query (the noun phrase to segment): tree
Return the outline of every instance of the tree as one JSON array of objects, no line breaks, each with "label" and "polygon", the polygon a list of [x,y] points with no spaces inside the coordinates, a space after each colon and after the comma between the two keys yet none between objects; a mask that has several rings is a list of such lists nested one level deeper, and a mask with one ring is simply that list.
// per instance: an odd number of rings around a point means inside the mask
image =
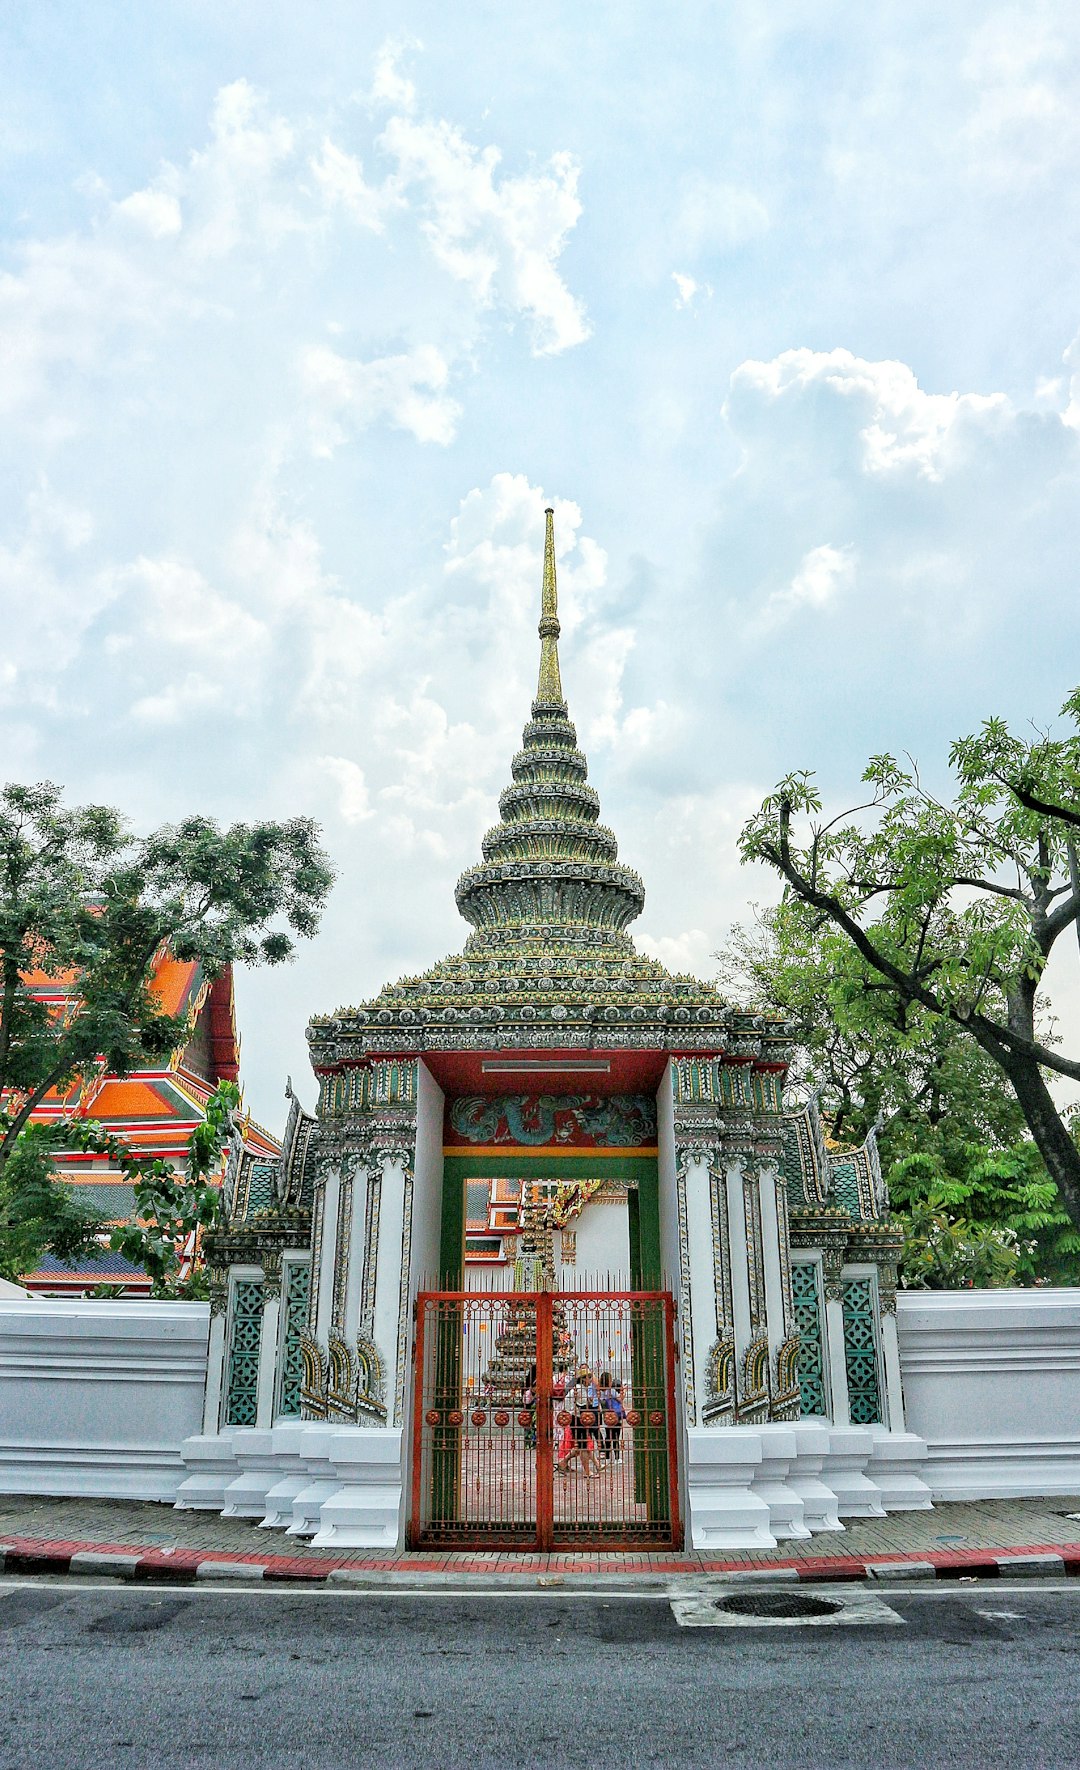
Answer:
[{"label": "tree", "polygon": [[792,1028],[796,1050],[790,1074],[796,1093],[814,1093],[830,1134],[838,1141],[861,1141],[874,1126],[893,1210],[907,1232],[901,1282],[934,1288],[978,1284],[1076,1283],[1080,1278],[1080,1231],[1072,1225],[1024,1122],[1020,1106],[1000,1070],[965,1031],[919,1007],[909,1011],[901,1029],[891,997],[874,987],[876,979],[850,941],[799,899],[791,896],[777,906],[756,911],[753,924],[733,928],[719,958],[721,984],[741,1006],[782,1014]]},{"label": "tree", "polygon": [[[970,1260],[972,1251],[991,1255],[990,1272],[973,1282],[1075,1285],[1080,1279],[1080,1231],[1071,1222],[1033,1142],[1025,1139],[1003,1149],[968,1145],[962,1171],[946,1175],[934,1155],[921,1150],[893,1162],[888,1178],[891,1203],[908,1232],[901,1272],[906,1282],[940,1283],[949,1287],[973,1281],[967,1272],[956,1270],[958,1260]],[[932,1265],[938,1272],[937,1280],[925,1277]],[[951,1271],[942,1254],[947,1247],[951,1257]],[[926,1230],[932,1219],[934,1235]],[[995,1240],[1002,1251],[994,1255]]]},{"label": "tree", "polygon": [[[965,1034],[1005,1076],[1072,1223],[1080,1227],[1080,1153],[1047,1083],[1046,1072],[1080,1081],[1080,1065],[1042,1037],[1037,1021],[1038,993],[1054,943],[1080,919],[1080,880],[1075,847],[1080,815],[1080,731],[1063,739],[1040,733],[1032,743],[1013,737],[1001,720],[988,720],[977,734],[953,744],[950,759],[958,778],[952,801],[941,801],[924,788],[914,765],[904,770],[889,754],[872,758],[863,776],[871,791],[861,804],[824,822],[814,776],[806,771],[786,776],[741,833],[743,859],[764,859],[783,877],[788,901],[798,901],[862,960],[857,991],[864,1001],[879,995],[903,1035],[922,1012]],[[1080,690],[1062,712],[1080,727]]]},{"label": "tree", "polygon": [[850,942],[815,911],[790,894],[778,905],[755,910],[753,923],[732,927],[726,947],[717,953],[720,985],[740,1006],[782,1015],[792,1028],[796,1052],[788,1080],[800,1093],[814,1093],[834,1139],[860,1141],[876,1126],[883,1168],[916,1149],[930,1155],[947,1176],[965,1171],[971,1145],[1008,1146],[1022,1136],[1026,1125],[1018,1103],[991,1059],[959,1028],[919,1007],[909,1009],[901,1022],[893,1003]]},{"label": "tree", "polygon": [[[31,1116],[48,1094],[105,1069],[119,1077],[184,1045],[191,1029],[184,1018],[163,1014],[150,987],[154,960],[163,951],[199,962],[211,979],[233,962],[279,964],[291,957],[296,939],[314,936],[333,877],[316,825],[305,817],[224,828],[198,815],[143,837],[134,836],[118,812],[105,806],[64,807],[58,788],[47,782],[32,786],[10,785],[0,793],[0,1233],[72,1258],[101,1223],[77,1205],[47,1173],[47,1147],[75,1147],[81,1121],[70,1118],[45,1130]],[[31,984],[51,979],[68,992],[59,1011]],[[0,1248],[0,1264],[13,1257]]]},{"label": "tree", "polygon": [[74,1193],[53,1179],[53,1155],[56,1145],[49,1128],[29,1124],[18,1139],[0,1176],[0,1277],[14,1281],[37,1268],[42,1254],[48,1250],[67,1263],[101,1251],[96,1238],[105,1227],[105,1216],[79,1201]]}]

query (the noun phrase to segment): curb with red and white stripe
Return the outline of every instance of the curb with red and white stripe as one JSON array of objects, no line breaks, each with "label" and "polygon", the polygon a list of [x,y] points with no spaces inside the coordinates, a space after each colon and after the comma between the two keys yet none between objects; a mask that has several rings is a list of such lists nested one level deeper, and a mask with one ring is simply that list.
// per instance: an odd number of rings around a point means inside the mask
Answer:
[{"label": "curb with red and white stripe", "polygon": [[937,1579],[1056,1578],[1080,1575],[1080,1544],[1036,1545],[999,1550],[919,1551],[873,1559],[835,1556],[759,1565],[745,1562],[650,1556],[646,1564],[628,1557],[563,1555],[551,1558],[500,1556],[484,1560],[399,1556],[384,1558],[251,1557],[241,1554],[16,1537],[0,1540],[0,1571],[18,1574],[62,1574],[110,1577],[132,1582],[277,1581],[308,1584],[409,1586],[444,1585],[462,1580],[479,1588],[487,1578],[502,1586],[532,1578],[544,1587],[617,1579],[621,1587],[640,1585],[657,1577],[708,1575],[744,1582],[846,1582],[864,1580],[900,1582]]}]

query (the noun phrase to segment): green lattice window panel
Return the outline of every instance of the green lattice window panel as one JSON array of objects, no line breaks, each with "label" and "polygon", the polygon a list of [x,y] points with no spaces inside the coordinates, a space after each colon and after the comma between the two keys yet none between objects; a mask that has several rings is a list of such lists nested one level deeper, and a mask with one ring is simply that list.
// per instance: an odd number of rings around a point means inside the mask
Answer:
[{"label": "green lattice window panel", "polygon": [[827,1414],[825,1390],[821,1300],[818,1268],[813,1262],[795,1262],[791,1268],[795,1324],[800,1337],[798,1372],[802,1414]]},{"label": "green lattice window panel", "polygon": [[310,1278],[310,1266],[293,1263],[289,1266],[287,1279],[283,1351],[280,1382],[279,1412],[286,1416],[299,1416],[301,1411],[301,1393],[303,1370],[301,1339],[306,1328]]},{"label": "green lattice window panel", "polygon": [[843,1298],[844,1338],[850,1421],[856,1425],[879,1423],[882,1419],[878,1372],[878,1349],[874,1290],[871,1277],[850,1278],[844,1285]]},{"label": "green lattice window panel", "polygon": [[256,1422],[259,1365],[263,1312],[263,1289],[260,1280],[238,1280],[234,1290],[228,1369],[228,1390],[226,1424],[252,1427]]}]

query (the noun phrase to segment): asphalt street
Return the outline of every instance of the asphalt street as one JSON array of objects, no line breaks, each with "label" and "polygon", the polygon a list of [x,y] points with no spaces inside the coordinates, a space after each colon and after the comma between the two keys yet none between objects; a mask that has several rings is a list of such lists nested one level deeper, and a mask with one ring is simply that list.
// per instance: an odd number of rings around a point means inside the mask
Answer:
[{"label": "asphalt street", "polygon": [[[386,1595],[355,1592],[157,1588],[24,1579],[0,1581],[0,1770],[171,1770],[176,1767],[354,1770],[354,1766],[621,1766],[992,1766],[1032,1769],[1080,1764],[1080,1589],[995,1581],[904,1590],[813,1589],[856,1606],[811,1623],[714,1620],[718,1585],[677,1581],[679,1594]],[[886,1610],[858,1615],[866,1600]]]}]

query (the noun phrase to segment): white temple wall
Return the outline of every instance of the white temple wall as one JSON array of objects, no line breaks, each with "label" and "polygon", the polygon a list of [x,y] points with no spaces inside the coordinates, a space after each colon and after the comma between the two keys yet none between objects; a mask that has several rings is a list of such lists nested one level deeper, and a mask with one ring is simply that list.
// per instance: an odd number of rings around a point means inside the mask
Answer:
[{"label": "white temple wall", "polygon": [[743,1165],[741,1160],[727,1163],[725,1182],[732,1290],[733,1322],[737,1354],[740,1360],[752,1338],[750,1303],[750,1279],[743,1202]]},{"label": "white temple wall", "polygon": [[443,1132],[445,1095],[421,1060],[418,1064],[417,1108],[412,1241],[412,1284],[410,1305],[422,1283],[437,1289],[439,1280],[443,1182]]},{"label": "white temple wall", "polygon": [[[389,1424],[396,1410],[399,1385],[398,1357],[399,1319],[402,1304],[403,1248],[407,1178],[403,1161],[399,1156],[383,1157],[380,1164],[381,1194],[378,1236],[378,1251],[370,1335],[383,1360]],[[406,1310],[408,1306],[409,1258],[406,1250],[404,1276]]]},{"label": "white temple wall", "polygon": [[774,1164],[761,1169],[757,1181],[760,1203],[760,1218],[762,1230],[764,1281],[766,1305],[767,1334],[773,1359],[791,1330],[790,1315],[790,1297],[785,1296],[784,1270],[787,1259],[786,1238],[778,1216],[777,1193],[778,1174]]},{"label": "white temple wall", "polygon": [[573,1263],[560,1259],[561,1232],[555,1231],[555,1260],[557,1281],[561,1288],[572,1290],[589,1282],[591,1288],[629,1289],[630,1285],[629,1217],[626,1199],[615,1202],[591,1201],[568,1227],[575,1239],[575,1259]]},{"label": "white temple wall", "polygon": [[665,1068],[656,1099],[658,1151],[658,1188],[661,1268],[665,1284],[677,1295],[679,1290],[680,1252],[676,1174],[673,1076],[670,1059]]},{"label": "white temple wall", "polygon": [[897,1299],[897,1327],[908,1429],[926,1441],[929,1454],[922,1473],[935,1499],[966,1499],[1080,1494],[1080,1288],[900,1293]]},{"label": "white temple wall", "polygon": [[[180,1445],[200,1432],[209,1318],[208,1305],[31,1298],[0,1302],[0,1492],[173,1500],[184,1475]],[[910,1430],[926,1442],[930,1455],[922,1471],[936,1500],[1080,1494],[1080,1289],[899,1294],[898,1337]],[[684,1476],[691,1444],[703,1518],[706,1486],[712,1489],[711,1541],[720,1541],[724,1532],[757,1529],[751,1515],[737,1516],[761,1454],[754,1443],[761,1429],[699,1428],[683,1432],[680,1453]],[[401,1434],[392,1430],[348,1432],[351,1455],[379,1439],[379,1484],[400,1454]],[[326,1437],[332,1428],[289,1426],[286,1431]]]},{"label": "white temple wall", "polygon": [[332,1325],[336,1232],[338,1216],[340,1173],[334,1169],[327,1172],[325,1179],[317,1172],[314,1208],[320,1230],[318,1238],[318,1257],[313,1269],[311,1282],[315,1289],[314,1336],[325,1346]]},{"label": "white temple wall", "polygon": [[173,1500],[186,1473],[179,1448],[185,1439],[200,1431],[207,1369],[208,1304],[137,1300],[110,1302],[81,1299],[0,1299],[0,1492],[11,1493]]}]

